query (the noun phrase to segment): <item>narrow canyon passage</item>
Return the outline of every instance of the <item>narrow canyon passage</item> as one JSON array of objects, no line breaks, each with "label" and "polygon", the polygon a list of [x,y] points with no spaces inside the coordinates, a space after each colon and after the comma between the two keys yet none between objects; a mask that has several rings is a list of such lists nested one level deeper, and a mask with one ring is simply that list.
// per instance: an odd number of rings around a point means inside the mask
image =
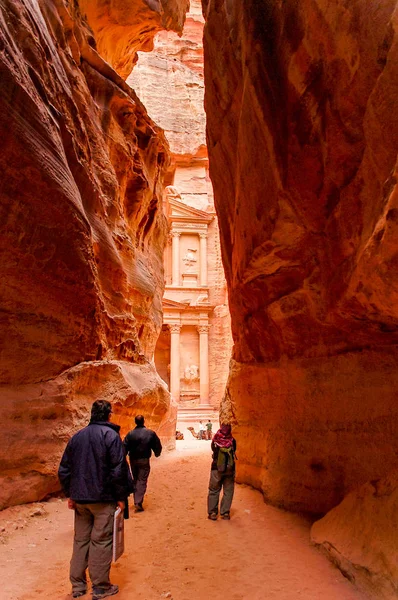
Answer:
[{"label": "narrow canyon passage", "polygon": [[[120,586],[119,600],[170,598],[174,600],[220,600],[227,597],[233,600],[289,600],[300,598],[307,600],[359,600],[364,598],[309,542],[309,523],[301,518],[265,505],[260,493],[248,487],[237,485],[231,522],[206,520],[206,498],[210,459],[209,441],[187,441],[177,442],[177,450],[153,460],[145,513],[134,514],[126,524],[126,552],[111,572],[111,579]],[[0,548],[0,574],[3,600],[69,599],[68,569],[72,545],[73,513],[67,510],[65,501],[53,500],[48,503],[10,508],[2,513],[0,527],[13,518],[20,527],[7,525],[14,532]],[[28,517],[40,507],[44,507],[47,514]]]},{"label": "narrow canyon passage", "polygon": [[[123,437],[142,413],[167,447],[175,446],[176,430],[208,422],[232,423],[238,446],[240,481],[255,488],[238,487],[231,523],[206,520],[206,496],[210,461],[208,444],[183,446],[155,463],[146,511],[127,522],[127,550],[112,576],[121,586],[120,598],[318,598],[358,598],[348,578],[380,600],[398,599],[398,270],[398,0],[370,1],[285,0],[0,0],[0,265],[0,399],[3,410],[3,442],[0,451],[0,546],[0,599],[68,598],[73,515],[61,500],[27,506],[60,490],[56,469],[69,438],[87,424],[94,399],[110,401]],[[347,581],[309,543],[310,525],[293,514],[325,515],[311,530],[311,537],[347,575]],[[264,505],[260,491],[268,503],[292,511],[290,515]]]}]

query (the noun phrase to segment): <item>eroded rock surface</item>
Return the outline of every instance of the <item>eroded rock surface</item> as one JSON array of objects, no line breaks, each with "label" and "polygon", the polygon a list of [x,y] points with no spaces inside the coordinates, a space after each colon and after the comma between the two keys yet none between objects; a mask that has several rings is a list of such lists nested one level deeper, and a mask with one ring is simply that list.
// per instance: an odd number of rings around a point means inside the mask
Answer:
[{"label": "eroded rock surface", "polygon": [[153,36],[162,29],[177,31],[181,34],[185,19],[185,15],[189,7],[190,0],[78,0],[82,10],[87,17],[96,37],[100,54],[125,78],[130,74],[133,66],[137,60],[137,51],[149,51],[153,49]]},{"label": "eroded rock surface", "polygon": [[[203,58],[203,29],[204,21],[199,0],[192,0],[181,37],[173,32],[162,31],[156,35],[153,52],[147,53],[140,53],[138,62],[127,81],[136,92],[151,116],[164,130],[175,160],[189,163],[193,157],[207,158],[205,128]],[[191,179],[190,186],[195,183]]]},{"label": "eroded rock surface", "polygon": [[384,476],[395,467],[398,447],[398,406],[396,400],[398,353],[397,207],[398,87],[398,18],[395,0],[378,3],[331,3],[325,0],[234,2],[205,0],[205,71],[208,148],[228,286],[235,348],[224,411],[235,419],[239,449],[238,478],[262,489],[267,499],[284,507],[321,513],[336,505],[349,491],[371,479]]},{"label": "eroded rock surface", "polygon": [[395,600],[398,596],[398,472],[396,471],[385,479],[369,482],[345,498],[340,505],[331,510],[324,518],[314,524],[311,531],[312,541],[321,547],[340,568],[349,579],[373,597],[380,597],[389,600]]},{"label": "eroded rock surface", "polygon": [[34,501],[60,489],[56,476],[61,454],[72,433],[87,425],[91,406],[94,399],[101,398],[112,402],[115,414],[112,420],[121,425],[123,435],[134,426],[134,417],[139,411],[147,415],[147,421],[155,428],[165,444],[171,446],[175,431],[176,405],[171,403],[167,388],[150,364],[136,364],[120,360],[83,362],[62,372],[51,380],[17,386],[2,386],[1,391],[7,429],[1,459],[0,507]]},{"label": "eroded rock surface", "polygon": [[138,98],[115,71],[97,54],[91,33],[81,17],[78,4],[58,0],[41,2],[4,0],[0,4],[0,134],[2,142],[0,187],[2,234],[0,239],[2,274],[0,286],[2,323],[0,377],[3,414],[3,441],[0,454],[1,490],[0,506],[39,498],[57,486],[55,475],[57,463],[68,436],[87,421],[88,407],[98,396],[116,401],[123,409],[125,429],[133,412],[145,408],[149,423],[162,428],[165,440],[173,436],[168,392],[149,363],[162,321],[161,302],[163,287],[163,249],[167,231],[161,205],[163,187],[162,180],[168,161],[168,147],[162,131],[152,122]]}]

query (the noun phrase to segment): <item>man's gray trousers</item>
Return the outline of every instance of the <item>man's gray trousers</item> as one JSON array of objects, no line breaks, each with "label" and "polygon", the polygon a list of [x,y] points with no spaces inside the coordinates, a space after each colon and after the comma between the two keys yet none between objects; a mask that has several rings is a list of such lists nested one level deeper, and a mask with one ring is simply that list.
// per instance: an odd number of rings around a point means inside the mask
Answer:
[{"label": "man's gray trousers", "polygon": [[218,514],[219,500],[221,490],[223,487],[223,496],[221,502],[220,511],[221,515],[229,513],[234,493],[234,489],[235,473],[223,473],[216,470],[211,470],[208,497],[208,513],[214,513]]},{"label": "man's gray trousers", "polygon": [[105,503],[81,504],[77,503],[75,511],[75,530],[73,552],[70,567],[70,579],[73,592],[83,591],[87,590],[86,570],[88,566],[92,587],[108,587],[110,582],[109,576],[112,559],[114,514],[116,509],[116,503]]},{"label": "man's gray trousers", "polygon": [[134,505],[142,504],[147,487],[147,482],[150,472],[150,458],[141,458],[143,459],[130,460],[131,470],[135,486],[134,497]]}]

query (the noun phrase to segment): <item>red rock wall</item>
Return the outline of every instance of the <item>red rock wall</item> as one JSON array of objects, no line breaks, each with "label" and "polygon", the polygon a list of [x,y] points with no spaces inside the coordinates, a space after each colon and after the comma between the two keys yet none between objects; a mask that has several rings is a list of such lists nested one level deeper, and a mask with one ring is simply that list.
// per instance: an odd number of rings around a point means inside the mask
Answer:
[{"label": "red rock wall", "polygon": [[398,324],[397,227],[398,70],[397,21],[396,2],[352,2],[247,0],[243,3],[214,0],[205,0],[205,70],[208,149],[221,235],[222,251],[228,286],[235,350],[223,413],[235,418],[239,453],[238,478],[262,489],[266,498],[285,507],[322,513],[338,503],[348,491],[374,477],[386,475],[395,465],[398,448],[398,406],[396,401]]},{"label": "red rock wall", "polygon": [[347,577],[372,598],[382,598],[386,600],[396,600],[398,593],[398,472],[394,471],[386,478],[369,482],[348,495],[341,504],[333,509],[322,519],[313,525],[311,531],[312,540],[343,572]]},{"label": "red rock wall", "polygon": [[162,320],[163,263],[166,223],[162,210],[163,175],[168,164],[169,150],[162,131],[153,123],[135,94],[96,51],[92,33],[80,16],[78,4],[59,0],[46,0],[38,4],[29,0],[4,0],[0,4],[0,137],[2,141],[0,195],[2,232],[0,239],[2,273],[0,284],[1,311],[0,392],[3,415],[3,440],[0,453],[0,507],[34,500],[57,488],[56,471],[58,460],[69,436],[87,420],[89,406],[98,396],[116,402],[119,422],[127,429],[135,411],[143,411],[166,439],[173,439],[173,411],[169,395],[150,363]]}]

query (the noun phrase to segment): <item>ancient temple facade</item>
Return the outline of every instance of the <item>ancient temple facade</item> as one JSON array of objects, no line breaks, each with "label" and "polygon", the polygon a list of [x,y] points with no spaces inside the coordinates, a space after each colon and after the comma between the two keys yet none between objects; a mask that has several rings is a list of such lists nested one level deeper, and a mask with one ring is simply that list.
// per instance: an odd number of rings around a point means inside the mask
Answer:
[{"label": "ancient temple facade", "polygon": [[166,191],[164,209],[168,219],[170,230],[169,243],[165,252],[165,292],[163,302],[164,322],[155,353],[155,364],[160,375],[168,383],[171,394],[178,404],[178,416],[179,426],[200,420],[210,418],[214,421],[218,421],[218,409],[224,389],[231,349],[226,288],[221,262],[217,220],[213,206],[208,204],[205,211],[188,205],[174,186],[169,186]]},{"label": "ancient temple facade", "polygon": [[172,163],[169,170],[164,201],[164,210],[169,226],[169,242],[165,251],[165,290],[163,302],[164,321],[162,331],[157,344],[154,359],[158,373],[168,385],[173,398],[178,404],[178,427],[184,430],[184,425],[195,425],[200,420],[211,418],[217,425],[219,406],[225,390],[232,347],[226,285],[222,263],[217,218],[214,207],[212,186],[209,176],[205,129],[203,63],[203,18],[200,0],[192,0],[183,33],[181,37],[172,32],[161,32],[156,36],[154,52],[140,54],[139,60],[128,81],[146,106],[150,115],[165,131],[172,154]]}]

